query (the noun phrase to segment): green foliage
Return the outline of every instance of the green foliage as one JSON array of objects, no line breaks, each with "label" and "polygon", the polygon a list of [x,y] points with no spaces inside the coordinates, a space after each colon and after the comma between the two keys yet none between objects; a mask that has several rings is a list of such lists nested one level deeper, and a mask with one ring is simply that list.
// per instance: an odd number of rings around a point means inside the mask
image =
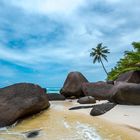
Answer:
[{"label": "green foliage", "polygon": [[117,79],[119,75],[125,72],[132,70],[140,70],[140,42],[133,42],[132,45],[134,49],[135,50],[130,51],[126,51],[124,54],[124,57],[118,61],[116,66],[110,71],[112,72],[109,72],[108,77],[107,79],[109,80],[113,80]]},{"label": "green foliage", "polygon": [[107,54],[110,53],[106,46],[102,46],[102,43],[99,43],[96,48],[92,48],[92,50],[90,54],[91,57],[93,57],[93,63],[97,63],[95,62],[101,63],[103,68],[106,73],[107,74],[108,74],[106,70],[102,61],[103,58],[105,61],[109,61],[107,59]]}]

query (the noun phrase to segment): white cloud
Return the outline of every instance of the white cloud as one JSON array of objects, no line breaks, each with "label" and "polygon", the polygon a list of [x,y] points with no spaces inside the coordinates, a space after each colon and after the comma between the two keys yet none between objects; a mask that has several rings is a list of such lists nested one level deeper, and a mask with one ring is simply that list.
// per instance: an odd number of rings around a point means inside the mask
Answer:
[{"label": "white cloud", "polygon": [[[62,66],[53,68],[59,71],[67,70],[68,71],[74,70],[78,70],[82,72],[92,79],[90,75],[93,73],[97,79],[105,76],[102,69],[99,64],[92,65],[92,58],[89,57],[89,55],[91,48],[96,46],[98,42],[103,42],[103,46],[104,45],[108,46],[112,53],[108,56],[109,62],[105,64],[110,71],[111,66],[112,68],[122,55],[124,50],[131,49],[130,45],[132,41],[139,41],[140,27],[140,23],[138,18],[138,14],[140,14],[140,10],[136,7],[140,7],[140,2],[134,2],[134,8],[132,8],[132,0],[125,1],[115,0],[94,0],[96,1],[88,0],[44,0],[12,0],[8,1],[7,5],[13,6],[12,9],[19,8],[19,16],[15,22],[15,20],[11,21],[7,18],[6,21],[10,23],[10,27],[16,32],[6,36],[4,32],[0,31],[1,38],[6,42],[6,40],[18,39],[24,39],[26,44],[22,49],[18,48],[17,49],[9,48],[5,44],[1,42],[0,47],[0,58],[11,62],[20,65],[39,70],[40,71],[39,75],[44,76],[42,73],[48,68],[49,70],[52,69],[52,64],[57,64]],[[31,39],[30,35],[37,37],[37,39]],[[103,75],[98,74],[98,77],[96,72],[103,73]],[[53,35],[50,33],[56,33],[54,32],[58,33]],[[54,40],[56,36],[58,39]],[[51,41],[48,41],[51,37]],[[22,8],[22,12],[20,11]]]},{"label": "white cloud", "polygon": [[27,0],[11,0],[12,4],[16,6],[20,7],[27,11],[32,12],[34,12],[44,14],[70,14],[74,12],[80,5],[82,5],[85,0],[29,0],[31,1]]},{"label": "white cloud", "polygon": [[109,3],[114,4],[121,2],[123,1],[121,0],[104,0]]}]

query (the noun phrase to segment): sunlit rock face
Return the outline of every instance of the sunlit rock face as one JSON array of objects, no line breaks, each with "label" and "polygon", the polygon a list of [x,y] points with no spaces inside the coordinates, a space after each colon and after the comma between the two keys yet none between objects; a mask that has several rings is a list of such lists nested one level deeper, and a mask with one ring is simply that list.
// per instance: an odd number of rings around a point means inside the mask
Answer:
[{"label": "sunlit rock face", "polygon": [[82,97],[77,100],[78,103],[83,104],[92,104],[96,103],[96,101],[94,97],[90,96],[84,96],[86,97]]},{"label": "sunlit rock face", "polygon": [[82,83],[87,82],[89,81],[79,72],[70,72],[67,77],[61,90],[60,93],[66,97],[69,97],[74,96],[78,98],[79,97],[85,96],[84,95],[81,88],[82,88]]},{"label": "sunlit rock face", "polygon": [[117,78],[119,79],[116,79],[116,82],[123,81],[121,82],[135,83],[140,83],[140,71],[130,71],[126,72],[122,74]]},{"label": "sunlit rock face", "polygon": [[19,119],[27,116],[32,115],[35,113],[37,113],[49,107],[50,104],[49,103],[48,98],[43,89],[39,86],[34,84],[28,83],[19,83],[17,84],[16,84],[0,89],[0,113],[1,111],[0,120],[0,127],[2,127],[7,126],[12,124]]},{"label": "sunlit rock face", "polygon": [[111,94],[110,91],[114,85],[110,84],[109,84],[105,82],[99,81],[101,82],[91,83],[83,83],[82,85],[82,89],[83,93],[87,96],[91,96],[98,100],[106,100],[110,99]]},{"label": "sunlit rock face", "polygon": [[118,104],[131,105],[140,105],[140,84],[130,83],[122,82],[120,82],[114,86],[110,91],[111,96],[112,95],[110,99],[111,102],[114,102]]}]

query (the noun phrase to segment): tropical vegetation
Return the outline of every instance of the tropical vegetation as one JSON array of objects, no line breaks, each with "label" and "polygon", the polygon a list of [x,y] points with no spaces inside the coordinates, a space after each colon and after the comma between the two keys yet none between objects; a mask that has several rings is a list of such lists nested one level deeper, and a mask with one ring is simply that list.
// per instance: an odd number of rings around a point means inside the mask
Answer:
[{"label": "tropical vegetation", "polygon": [[135,70],[140,70],[140,42],[134,42],[132,43],[133,49],[132,51],[125,51],[124,53],[124,57],[119,60],[114,68],[108,73],[108,78],[106,79],[110,80],[114,80],[117,79],[118,76],[123,73],[128,71]]},{"label": "tropical vegetation", "polygon": [[93,63],[97,63],[95,62],[101,63],[104,70],[107,75],[108,75],[108,73],[103,63],[103,58],[105,61],[109,61],[107,59],[107,54],[110,53],[106,46],[102,46],[102,43],[100,43],[95,47],[97,48],[92,48],[92,50],[90,54],[90,55],[93,59]]}]

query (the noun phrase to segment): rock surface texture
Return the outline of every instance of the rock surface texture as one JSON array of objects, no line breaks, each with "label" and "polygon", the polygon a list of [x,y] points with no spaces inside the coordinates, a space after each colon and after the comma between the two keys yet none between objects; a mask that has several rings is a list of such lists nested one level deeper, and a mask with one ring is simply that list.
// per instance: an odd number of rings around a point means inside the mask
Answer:
[{"label": "rock surface texture", "polygon": [[130,72],[126,72],[122,74],[118,77],[116,81],[119,81],[131,83],[140,83],[140,71],[128,71]]},{"label": "rock surface texture", "polygon": [[116,105],[117,104],[113,103],[107,102],[109,103],[106,103],[94,105],[90,113],[90,115],[95,116],[101,115],[107,112],[112,109],[112,108],[116,106]]},{"label": "rock surface texture", "polygon": [[1,111],[0,120],[0,127],[2,127],[10,125],[14,123],[19,119],[27,116],[32,115],[41,111],[49,107],[50,106],[47,95],[46,95],[44,91],[40,86],[28,83],[19,83],[9,86],[5,87],[0,89],[0,113]]},{"label": "rock surface texture", "polygon": [[75,96],[77,98],[84,96],[84,95],[81,88],[82,87],[82,83],[87,82],[89,81],[79,72],[72,72],[70,73],[69,73],[64,83],[63,87],[60,91],[60,93],[66,97],[66,98],[68,97]]},{"label": "rock surface texture", "polygon": [[109,92],[114,85],[110,84],[108,84],[105,82],[98,82],[94,83],[83,83],[82,88],[83,91],[86,96],[91,96],[98,100],[108,100],[110,98],[111,94],[110,92]]},{"label": "rock surface texture", "polygon": [[49,93],[47,94],[49,101],[61,100],[65,100],[65,96],[62,95],[57,93]]},{"label": "rock surface texture", "polygon": [[80,100],[79,98],[77,102],[81,104],[92,104],[96,103],[96,101],[94,97],[90,96],[84,96],[86,97],[81,97]]},{"label": "rock surface texture", "polygon": [[140,84],[130,83],[122,82],[120,82],[114,86],[110,92],[112,95],[111,99],[110,100],[110,101],[120,104],[122,104],[127,105],[125,104],[132,105],[140,105]]}]

